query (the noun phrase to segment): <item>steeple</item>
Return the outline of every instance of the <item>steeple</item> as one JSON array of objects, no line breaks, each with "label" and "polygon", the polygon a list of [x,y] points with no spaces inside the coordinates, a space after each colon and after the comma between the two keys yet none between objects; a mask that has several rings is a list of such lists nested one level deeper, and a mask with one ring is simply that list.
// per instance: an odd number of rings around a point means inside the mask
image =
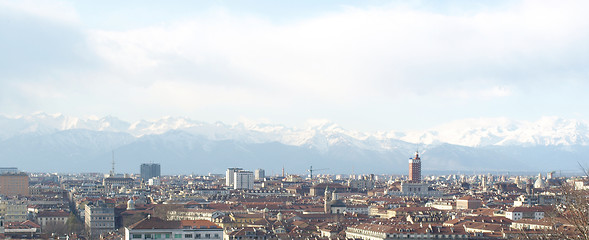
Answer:
[{"label": "steeple", "polygon": [[113,177],[114,177],[115,173],[115,166],[114,153],[114,149],[112,152],[112,168],[110,172],[110,176]]}]

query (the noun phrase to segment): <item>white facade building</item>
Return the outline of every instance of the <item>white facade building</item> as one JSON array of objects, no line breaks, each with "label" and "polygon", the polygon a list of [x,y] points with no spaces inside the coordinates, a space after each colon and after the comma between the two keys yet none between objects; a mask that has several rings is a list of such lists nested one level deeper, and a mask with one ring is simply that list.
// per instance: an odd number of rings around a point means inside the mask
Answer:
[{"label": "white facade building", "polygon": [[233,188],[236,189],[253,189],[254,187],[254,176],[253,172],[241,170],[242,171],[235,172],[234,175],[234,181]]},{"label": "white facade building", "polygon": [[228,168],[226,172],[226,183],[225,185],[230,187],[234,186],[234,176],[236,172],[243,170],[242,168]]},{"label": "white facade building", "polygon": [[539,220],[544,218],[544,214],[545,210],[543,208],[537,207],[513,207],[508,209],[505,213],[505,217],[511,220],[516,221],[522,219],[532,219]]},{"label": "white facade building", "polygon": [[254,173],[255,180],[263,180],[265,177],[265,170],[263,169],[257,169],[254,171],[255,175]]},{"label": "white facade building", "polygon": [[150,178],[148,181],[148,185],[151,186],[160,186],[161,184],[161,180],[159,178],[155,177],[154,178]]},{"label": "white facade building", "polygon": [[212,240],[219,240],[223,239],[223,229],[210,221],[206,220],[192,220],[172,221],[168,221],[155,217],[148,217],[130,226],[125,228],[125,240],[142,239],[160,239],[167,240],[165,239],[174,240],[191,239]]}]

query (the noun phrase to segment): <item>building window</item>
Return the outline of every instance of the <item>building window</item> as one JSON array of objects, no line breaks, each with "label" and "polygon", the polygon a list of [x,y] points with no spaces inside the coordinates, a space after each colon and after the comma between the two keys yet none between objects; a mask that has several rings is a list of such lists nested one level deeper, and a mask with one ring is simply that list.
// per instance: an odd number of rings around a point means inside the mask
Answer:
[{"label": "building window", "polygon": [[133,233],[132,238],[140,238],[143,236],[140,234],[134,234]]},{"label": "building window", "polygon": [[210,238],[210,234],[205,234],[205,238],[209,239]]},{"label": "building window", "polygon": [[219,238],[219,234],[214,234],[214,238]]},{"label": "building window", "polygon": [[195,239],[200,239],[201,238],[201,234],[195,234]]},{"label": "building window", "polygon": [[155,238],[154,236],[155,239],[160,239],[161,238],[161,234],[155,234]]},{"label": "building window", "polygon": [[165,234],[165,238],[169,239],[171,236],[171,234]]},{"label": "building window", "polygon": [[184,237],[187,238],[192,238],[193,235],[191,234],[185,234]]},{"label": "building window", "polygon": [[174,238],[182,238],[182,234],[174,234]]}]

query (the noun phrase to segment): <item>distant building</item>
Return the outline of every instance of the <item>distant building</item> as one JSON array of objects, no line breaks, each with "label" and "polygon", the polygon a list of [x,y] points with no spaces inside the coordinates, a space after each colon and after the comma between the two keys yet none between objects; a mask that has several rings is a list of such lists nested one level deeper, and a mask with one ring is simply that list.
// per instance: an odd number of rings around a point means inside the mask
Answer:
[{"label": "distant building", "polygon": [[389,195],[400,196],[407,196],[428,197],[437,197],[442,196],[442,192],[431,189],[430,190],[429,184],[425,183],[419,183],[413,182],[407,181],[409,182],[401,182],[399,191],[391,191],[388,193]]},{"label": "distant building", "polygon": [[430,197],[434,197],[441,196],[442,192],[431,189],[428,183],[422,183],[421,178],[421,160],[417,151],[414,157],[409,159],[409,176],[408,181],[402,182],[398,191],[391,191],[387,194],[398,196],[407,196]]},{"label": "distant building", "polygon": [[516,207],[524,206],[530,207],[538,205],[552,205],[557,203],[557,198],[555,194],[547,194],[541,193],[543,194],[527,194],[518,196],[514,201],[513,206]]},{"label": "distant building", "polygon": [[254,173],[255,180],[263,180],[265,177],[265,170],[263,169],[256,169]]},{"label": "distant building", "polygon": [[15,196],[19,195],[24,196],[30,196],[29,185],[29,178],[28,174],[24,173],[19,173],[7,172],[0,175],[0,195],[11,196]]},{"label": "distant building", "polygon": [[336,214],[341,214],[345,212],[346,212],[347,208],[346,204],[340,199],[338,199],[337,195],[336,190],[334,190],[330,192],[328,188],[325,189],[324,198],[324,211],[325,213]]},{"label": "distant building", "polygon": [[228,168],[226,172],[226,183],[225,185],[229,187],[233,187],[234,181],[234,176],[235,172],[237,172],[244,169],[240,168]]},{"label": "distant building", "polygon": [[1,168],[0,169],[0,174],[11,173],[19,173],[18,168],[14,167],[3,167]]},{"label": "distant building", "polygon": [[156,163],[142,163],[140,167],[140,175],[142,180],[147,181],[152,178],[156,177],[160,177],[160,164]]},{"label": "distant building", "polygon": [[417,151],[414,158],[410,158],[409,163],[409,181],[418,183],[421,182],[421,160]]},{"label": "distant building", "polygon": [[516,221],[522,219],[537,219],[535,220],[543,219],[546,209],[541,207],[512,207],[505,211],[505,217],[511,220]]},{"label": "distant building", "polygon": [[102,201],[99,201],[95,203],[90,203],[85,206],[85,212],[84,216],[85,220],[85,226],[86,232],[90,235],[90,239],[97,239],[102,234],[114,231],[115,230],[114,207],[110,207]]},{"label": "distant building", "polygon": [[158,186],[162,183],[161,182],[159,178],[150,178],[148,181],[148,185],[151,186]]},{"label": "distant building", "polygon": [[482,207],[482,201],[479,199],[474,198],[471,196],[465,196],[456,200],[456,209],[477,209],[481,207]]},{"label": "distant building", "polygon": [[373,180],[367,179],[348,179],[347,184],[347,186],[353,189],[361,190],[361,191],[374,189],[375,182]]},{"label": "distant building", "polygon": [[111,177],[104,178],[103,181],[103,185],[107,188],[112,189],[116,189],[122,187],[128,188],[132,188],[134,184],[134,182],[133,178],[128,177],[124,176],[119,177],[117,176],[109,176]]},{"label": "distant building", "polygon": [[254,176],[253,172],[249,171],[242,170],[234,173],[234,181],[233,188],[236,189],[253,189],[254,187]]}]

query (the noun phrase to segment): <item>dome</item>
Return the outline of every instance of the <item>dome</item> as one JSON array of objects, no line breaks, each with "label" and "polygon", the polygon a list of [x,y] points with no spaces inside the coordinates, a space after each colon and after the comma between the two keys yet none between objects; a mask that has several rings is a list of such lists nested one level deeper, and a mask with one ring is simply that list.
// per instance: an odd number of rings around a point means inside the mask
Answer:
[{"label": "dome", "polygon": [[131,199],[127,201],[127,210],[135,210],[135,203],[132,197]]},{"label": "dome", "polygon": [[333,200],[329,202],[329,206],[333,208],[334,207],[346,207],[345,203],[341,200],[337,199],[339,200]]},{"label": "dome", "polygon": [[534,188],[544,188],[546,187],[545,182],[541,179],[543,178],[539,178],[535,181],[534,186]]}]

